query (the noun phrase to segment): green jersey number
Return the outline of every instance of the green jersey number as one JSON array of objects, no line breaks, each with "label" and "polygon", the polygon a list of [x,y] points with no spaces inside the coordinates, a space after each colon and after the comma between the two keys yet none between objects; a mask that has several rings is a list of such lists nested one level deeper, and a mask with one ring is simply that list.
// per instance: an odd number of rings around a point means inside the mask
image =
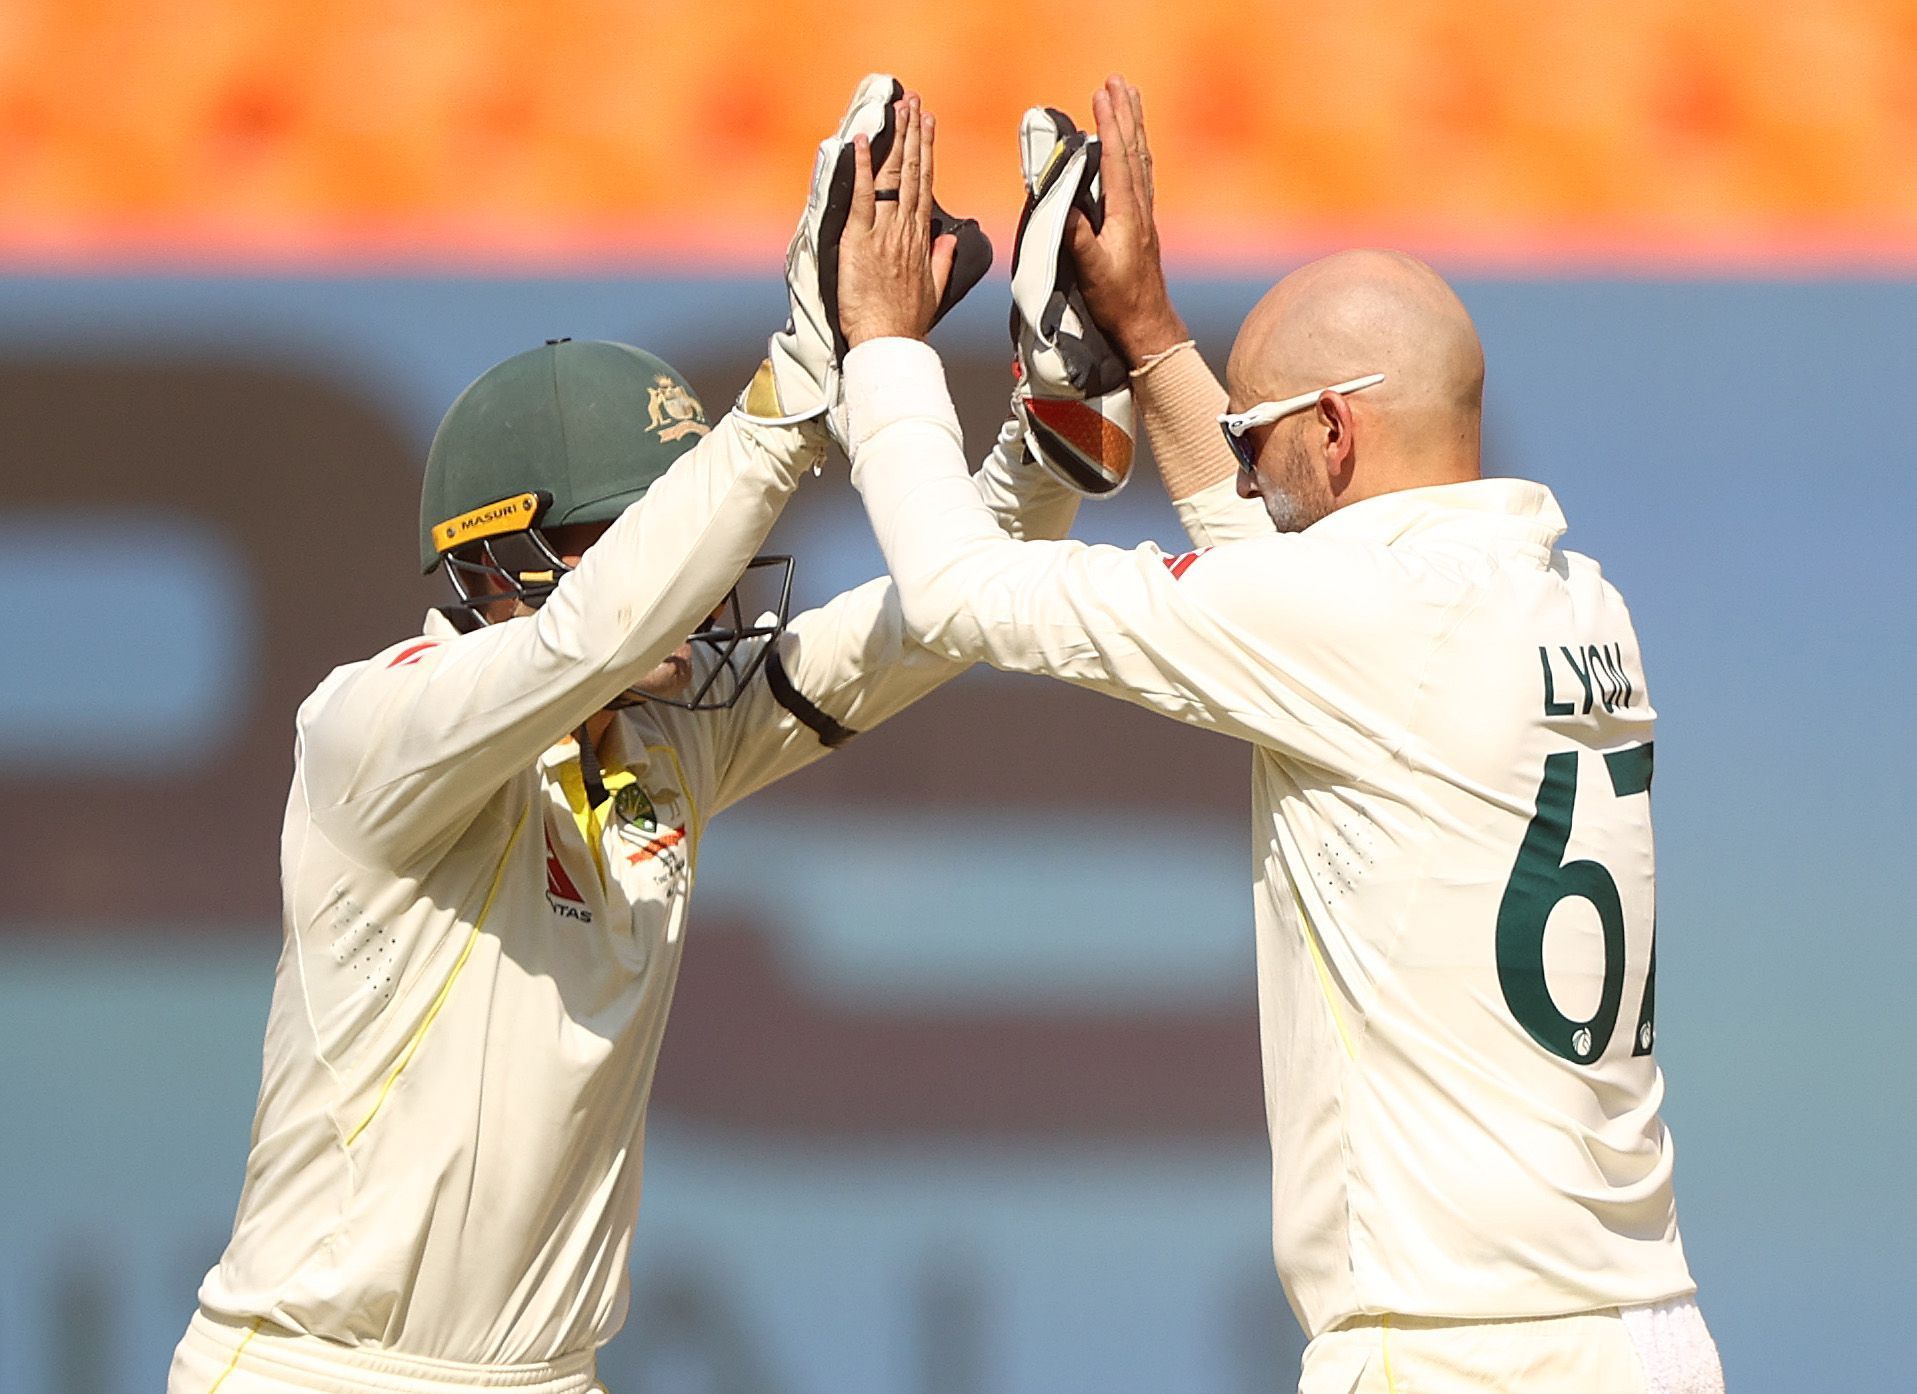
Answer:
[{"label": "green jersey number", "polygon": [[[1625,973],[1625,925],[1618,887],[1610,871],[1592,859],[1565,861],[1577,795],[1578,751],[1547,756],[1535,808],[1500,905],[1496,929],[1496,957],[1503,998],[1515,1018],[1541,1047],[1576,1064],[1589,1064],[1601,1056],[1611,1042],[1621,1008]],[[1581,1021],[1566,1017],[1554,1003],[1544,977],[1544,940],[1550,913],[1561,902],[1574,897],[1589,902],[1597,912],[1602,930],[1604,965],[1601,996],[1593,1016]],[[1653,770],[1653,745],[1648,743],[1607,753],[1604,757],[1615,797],[1648,796]],[[1651,955],[1634,1035],[1633,1055],[1649,1055],[1654,1042],[1655,922]]]}]

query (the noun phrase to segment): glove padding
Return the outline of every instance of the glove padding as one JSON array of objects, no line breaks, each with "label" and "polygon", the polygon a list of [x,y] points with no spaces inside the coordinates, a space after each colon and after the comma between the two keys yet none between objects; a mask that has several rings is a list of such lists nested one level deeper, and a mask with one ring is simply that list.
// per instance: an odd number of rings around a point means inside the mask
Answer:
[{"label": "glove padding", "polygon": [[[825,414],[832,428],[840,398],[839,372],[848,347],[838,313],[839,247],[855,188],[855,136],[867,135],[873,171],[883,167],[897,130],[893,105],[905,95],[902,86],[888,74],[871,74],[861,82],[835,134],[819,144],[806,207],[786,255],[786,281],[790,309],[786,326],[770,338],[768,357],[738,401],[743,414],[773,424],[789,424]],[[934,316],[935,324],[984,276],[993,261],[991,243],[975,220],[955,218],[933,202],[933,237],[952,233],[958,240],[952,271]]]},{"label": "glove padding", "polygon": [[1079,131],[1066,113],[1037,106],[1026,112],[1020,130],[1021,160],[1027,195],[1013,255],[1011,332],[1015,348],[1013,407],[1025,428],[1027,447],[1040,463],[1066,485],[1093,498],[1116,492],[1128,480],[1133,459],[1134,417],[1129,373],[1123,360],[1092,320],[1076,287],[1076,276],[1063,244],[1069,213],[1077,207],[1097,232],[1103,223],[1102,187],[1099,176],[1100,145],[1097,136]]}]

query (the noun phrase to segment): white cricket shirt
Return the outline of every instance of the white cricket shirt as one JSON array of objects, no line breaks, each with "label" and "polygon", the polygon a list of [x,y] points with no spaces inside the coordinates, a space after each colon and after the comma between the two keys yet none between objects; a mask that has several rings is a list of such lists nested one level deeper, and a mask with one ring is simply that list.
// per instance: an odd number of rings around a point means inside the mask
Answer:
[{"label": "white cricket shirt", "polygon": [[1508,478],[1405,491],[1346,506],[1299,535],[1252,534],[1227,485],[1185,505],[1197,533],[1239,538],[1188,555],[1006,538],[966,489],[958,431],[936,355],[918,342],[884,339],[855,348],[845,364],[855,470],[913,634],[948,657],[1058,677],[1248,742],[1253,748],[1254,911],[1278,1269],[1301,1323],[1314,1335],[1357,1313],[1505,1319],[1653,1302],[1693,1291],[1674,1220],[1671,1141],[1658,1113],[1664,1085],[1654,1057],[1654,868],[1650,808],[1653,715],[1630,613],[1592,560],[1557,547],[1566,524],[1549,489]]},{"label": "white cricket shirt", "polygon": [[[819,736],[776,699],[763,671],[731,710],[695,713],[648,703],[618,713],[600,752],[609,799],[591,809],[571,732],[684,641],[736,581],[802,474],[823,452],[821,430],[754,424],[729,415],[614,523],[534,615],[462,634],[435,614],[423,634],[332,673],[302,706],[282,843],[284,943],[268,1022],[262,1086],[234,1236],[200,1291],[203,1308],[346,1344],[465,1365],[534,1364],[576,1355],[609,1340],[626,1313],[628,1253],[640,1198],[645,1110],[678,967],[703,826],[719,809],[825,753]],[[906,639],[891,583],[880,579],[793,620],[778,649],[793,690],[846,728],[868,729],[962,669]],[[1013,528],[1062,536],[1076,500],[1037,469],[1016,463],[1011,430],[968,489]]]}]

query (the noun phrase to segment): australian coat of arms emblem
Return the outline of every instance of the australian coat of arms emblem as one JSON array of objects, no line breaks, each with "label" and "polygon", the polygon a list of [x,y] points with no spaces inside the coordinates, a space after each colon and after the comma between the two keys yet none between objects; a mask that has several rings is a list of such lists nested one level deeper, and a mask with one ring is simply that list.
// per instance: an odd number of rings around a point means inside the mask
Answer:
[{"label": "australian coat of arms emblem", "polygon": [[654,384],[648,389],[649,428],[665,443],[691,435],[704,435],[709,432],[700,403],[684,386],[667,375],[655,376]]}]

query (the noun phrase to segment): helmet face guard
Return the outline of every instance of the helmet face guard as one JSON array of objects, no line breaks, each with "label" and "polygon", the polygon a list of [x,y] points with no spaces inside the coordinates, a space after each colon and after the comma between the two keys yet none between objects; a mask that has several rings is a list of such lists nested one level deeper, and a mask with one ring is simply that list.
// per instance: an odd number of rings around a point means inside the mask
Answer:
[{"label": "helmet face guard", "polygon": [[[710,623],[689,635],[691,644],[708,648],[716,659],[703,678],[697,680],[686,697],[668,697],[628,690],[626,697],[695,711],[728,709],[737,703],[764,664],[772,646],[789,621],[794,559],[788,555],[759,555],[748,562],[742,579],[729,589]],[[765,574],[760,578],[771,587],[773,603],[750,623],[740,591],[757,570]]]},{"label": "helmet face guard", "polygon": [[[701,677],[695,661],[695,683],[684,697],[668,697],[630,688],[609,706],[614,709],[650,702],[696,711],[729,709],[739,701],[789,619],[794,558],[786,555],[761,555],[748,562],[742,579],[729,590],[709,622],[689,635],[689,643],[708,651],[715,659]],[[449,609],[464,611],[474,623],[489,623],[486,607],[505,601],[538,610],[570,569],[541,528],[535,527],[478,540],[442,555],[457,599]],[[756,620],[749,621],[741,587],[761,592],[770,603]],[[748,586],[757,571],[759,584]]]}]

